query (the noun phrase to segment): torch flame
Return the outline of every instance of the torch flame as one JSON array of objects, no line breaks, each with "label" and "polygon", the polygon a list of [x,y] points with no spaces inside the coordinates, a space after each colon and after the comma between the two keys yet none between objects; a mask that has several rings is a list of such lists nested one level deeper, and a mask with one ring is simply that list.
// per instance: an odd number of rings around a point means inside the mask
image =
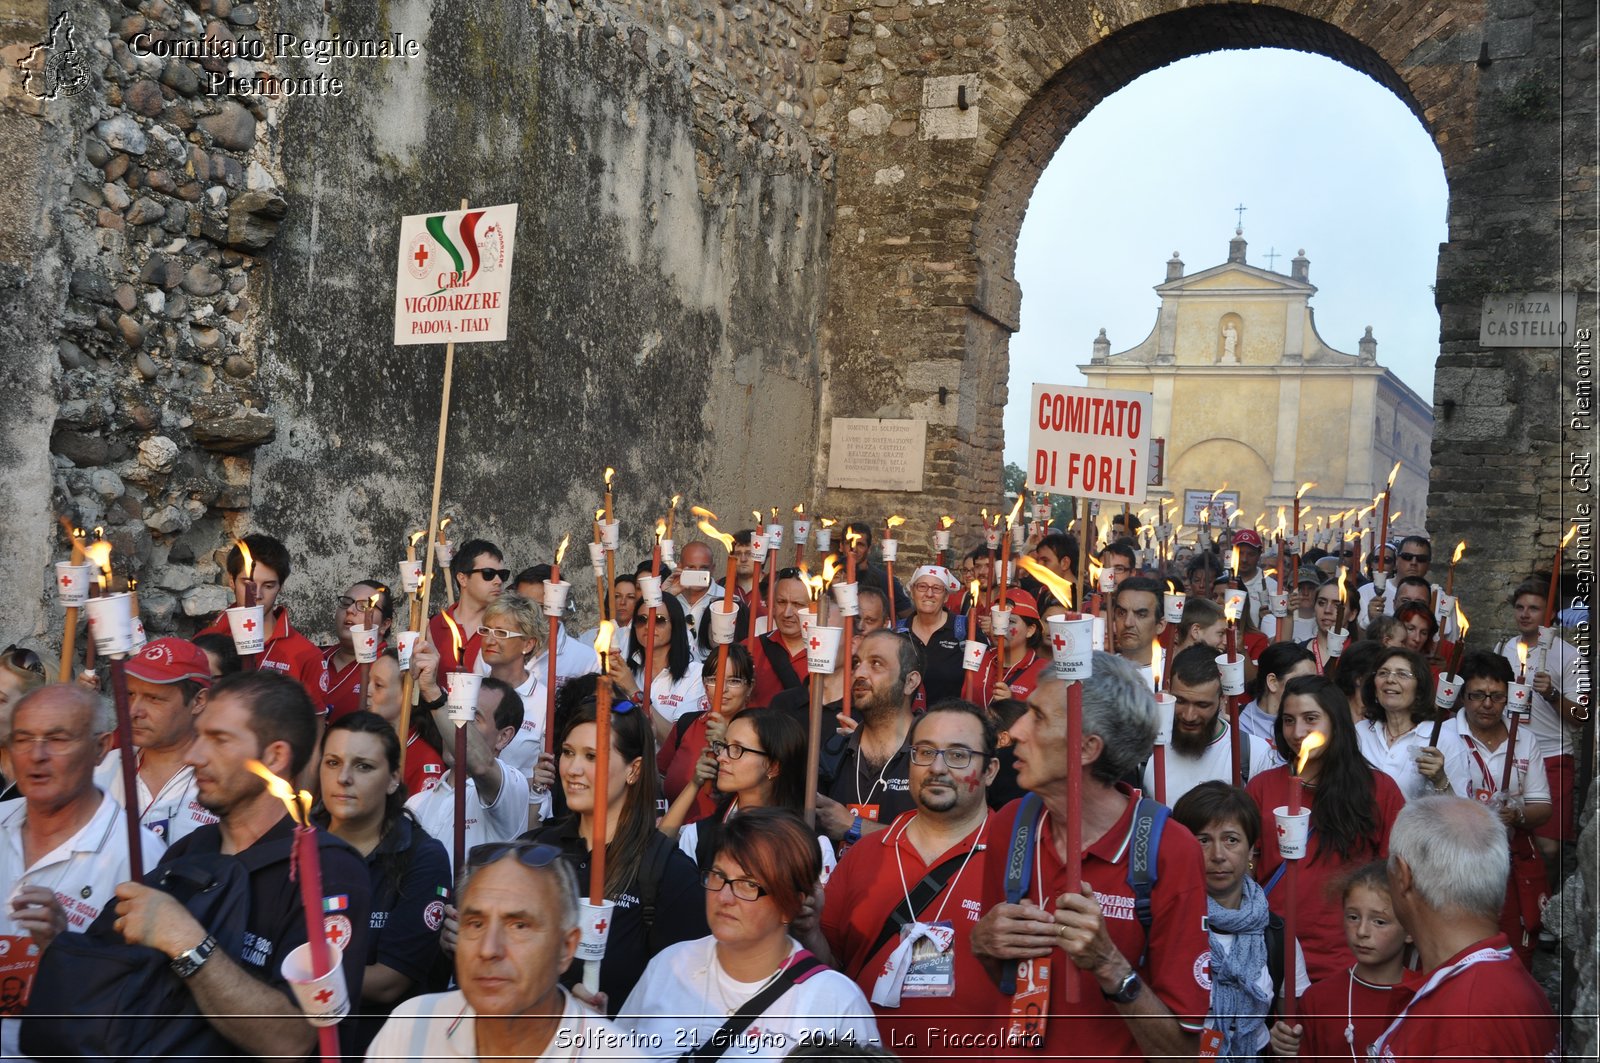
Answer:
[{"label": "torch flame", "polygon": [[[691,514],[697,517],[712,520],[718,519],[716,514],[708,509],[700,506],[691,506]],[[756,512],[759,520],[759,511]]]},{"label": "torch flame", "polygon": [[971,601],[978,602],[981,592],[981,584],[979,580],[974,579],[970,581],[969,588],[971,596]]},{"label": "torch flame", "polygon": [[1450,563],[1453,567],[1458,562],[1464,554],[1465,546],[1465,541],[1461,539],[1453,552]]},{"label": "torch flame", "polygon": [[779,506],[772,506],[770,509],[772,522],[776,522],[779,514]]},{"label": "torch flame", "polygon": [[463,644],[461,629],[447,610],[439,614],[444,620],[450,631],[455,659],[460,662]]},{"label": "torch flame", "polygon": [[89,559],[94,566],[102,587],[109,587],[112,576],[112,569],[110,561],[112,550],[112,544],[108,541],[102,539],[94,542],[84,549]]},{"label": "torch flame", "polygon": [[1390,473],[1387,480],[1387,485],[1391,490],[1398,472],[1402,464],[1398,459]]},{"label": "torch flame", "polygon": [[803,502],[793,507],[793,512],[798,517],[804,517],[805,509]]},{"label": "torch flame", "polygon": [[1519,639],[1516,644],[1519,661],[1519,671],[1525,669],[1527,654],[1527,647]]},{"label": "torch flame", "polygon": [[1306,482],[1300,486],[1296,494],[1296,500],[1302,499],[1306,492],[1318,485],[1314,482]]},{"label": "torch flame", "polygon": [[[241,572],[242,577],[247,580],[252,578],[254,564],[252,554],[243,539],[238,539],[234,544],[240,552],[243,561]],[[93,557],[93,545],[88,551]]]},{"label": "torch flame", "polygon": [[681,495],[675,493],[670,500],[670,508],[675,511],[681,500]]},{"label": "torch flame", "polygon": [[1239,547],[1235,544],[1230,551],[1230,573],[1236,573],[1239,571]]},{"label": "torch flame", "polygon": [[892,529],[900,526],[905,523],[905,518],[898,515],[891,515],[886,520],[886,527]]},{"label": "torch flame", "polygon": [[1464,613],[1461,608],[1459,600],[1455,604],[1455,614],[1460,636],[1458,641],[1464,643],[1469,629],[1468,621]]},{"label": "torch flame", "polygon": [[439,526],[440,533],[443,534],[451,523],[453,523],[453,517],[447,516],[441,519]]},{"label": "torch flame", "polygon": [[608,657],[612,647],[612,636],[615,625],[610,619],[602,619],[599,623],[595,643],[595,647],[598,653],[601,675],[605,675],[608,667]]},{"label": "torch flame", "polygon": [[1209,526],[1210,520],[1210,507],[1206,506],[1201,508],[1198,514],[1198,523],[1203,526]]},{"label": "torch flame", "polygon": [[1023,492],[1019,491],[1015,503],[1010,512],[1005,519],[1006,526],[1008,530],[1012,528],[1016,519],[1020,513],[1024,500]]},{"label": "torch flame", "polygon": [[831,585],[837,575],[839,568],[835,560],[835,555],[829,554],[824,560],[822,574],[822,578],[824,582]]},{"label": "torch flame", "polygon": [[427,534],[426,530],[419,530],[412,533],[408,538],[408,545],[413,548],[417,546],[419,542],[426,538]]},{"label": "torch flame", "polygon": [[615,469],[609,466],[605,468],[604,479],[604,484],[609,492],[615,475]]},{"label": "torch flame", "polygon": [[1339,598],[1340,602],[1347,602],[1347,581],[1348,565],[1339,564],[1338,585],[1337,583]]},{"label": "torch flame", "polygon": [[1243,600],[1238,598],[1231,598],[1226,600],[1224,606],[1225,620],[1231,623],[1238,621],[1242,610]]},{"label": "torch flame", "polygon": [[1567,546],[1578,531],[1578,526],[1574,524],[1560,542],[1560,545],[1563,549]]},{"label": "torch flame", "polygon": [[[752,510],[753,517],[758,530],[760,529],[763,519],[761,511],[758,507]],[[705,512],[696,508],[695,512]]]},{"label": "torch flame", "polygon": [[847,529],[845,536],[847,547],[852,550],[860,543],[862,536],[856,531]]},{"label": "torch flame", "polygon": [[666,523],[664,519],[658,518],[655,528],[655,533],[658,543],[665,537],[666,529]]},{"label": "torch flame", "polygon": [[595,522],[598,523],[604,520],[605,512],[603,506],[595,511]]},{"label": "torch flame", "polygon": [[570,532],[564,535],[557,549],[555,556],[555,562],[558,567],[561,564],[570,541]]},{"label": "torch flame", "polygon": [[950,516],[946,515],[939,518],[940,526],[941,530],[948,530],[954,525],[954,518]]},{"label": "torch flame", "polygon": [[810,575],[806,566],[801,565],[802,580],[807,585],[810,599],[814,602],[819,602],[826,586],[826,580],[822,575],[814,576]]},{"label": "torch flame", "polygon": [[[1054,597],[1070,610],[1073,605],[1073,587],[1071,582],[1026,554],[1017,560],[1020,567],[1034,577],[1050,591]],[[977,581],[973,581],[974,588],[978,586]]]},{"label": "torch flame", "polygon": [[1325,744],[1326,740],[1320,732],[1313,731],[1305,736],[1300,748],[1296,763],[1296,774],[1300,774],[1314,751],[1320,748]]},{"label": "torch flame", "polygon": [[[722,543],[727,551],[731,554],[734,547],[734,540],[732,536],[723,533],[714,526],[709,519],[701,518],[696,525],[703,534]],[[696,507],[696,513],[710,513]],[[716,515],[710,514],[711,518]]]},{"label": "torch flame", "polygon": [[269,793],[283,802],[297,826],[305,826],[303,801],[308,804],[307,798],[297,794],[291,784],[274,773],[258,760],[250,759],[245,763],[248,770],[262,778]]},{"label": "torch flame", "polygon": [[836,519],[824,517],[820,519],[820,524],[822,528],[827,529],[834,527],[838,523]]}]

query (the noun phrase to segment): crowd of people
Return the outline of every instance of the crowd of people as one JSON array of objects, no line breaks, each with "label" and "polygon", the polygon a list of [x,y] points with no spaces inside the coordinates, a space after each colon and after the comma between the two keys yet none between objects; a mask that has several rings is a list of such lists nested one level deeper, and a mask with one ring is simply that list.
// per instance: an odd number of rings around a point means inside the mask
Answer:
[{"label": "crowd of people", "polygon": [[[1530,971],[1543,907],[1574,834],[1575,753],[1590,699],[1585,662],[1547,627],[1545,582],[1521,583],[1509,599],[1517,630],[1458,655],[1455,617],[1440,615],[1429,540],[1413,535],[1372,552],[1298,556],[1294,573],[1264,570],[1262,536],[1248,529],[1168,559],[1143,548],[1133,517],[1105,537],[1037,526],[1022,547],[1035,565],[1005,573],[988,544],[912,567],[903,584],[874,555],[873,528],[861,521],[840,529],[857,576],[852,638],[834,670],[811,672],[809,573],[760,556],[758,531],[734,535],[731,603],[707,542],[684,543],[674,565],[616,573],[604,608],[615,633],[566,631],[576,607],[546,610],[551,566],[512,570],[495,544],[471,539],[450,558],[451,602],[405,641],[407,595],[360,577],[328,606],[335,640],[319,648],[289,620],[290,551],[271,535],[249,535],[226,559],[235,601],[264,607],[265,645],[241,657],[224,614],[192,639],[157,638],[125,660],[125,692],[101,668],[52,684],[37,652],[13,646],[0,655],[0,880],[0,1049],[8,1056],[311,1056],[320,1039],[284,961],[307,940],[291,814],[255,766],[313,794],[326,940],[336,946],[350,1011],[335,1027],[346,1058],[965,1058],[975,1051],[1060,1058],[1558,1059],[1558,1022]],[[1061,679],[1050,624],[1072,612],[1104,622],[1087,679]],[[603,959],[577,960],[589,893],[609,901]],[[1289,806],[1310,811],[1303,852],[1280,843]],[[375,662],[359,662],[351,633],[376,622],[383,644]],[[469,720],[448,703],[462,673],[481,680]],[[713,634],[712,610],[734,614],[732,643]],[[118,741],[113,693],[132,741]]]}]

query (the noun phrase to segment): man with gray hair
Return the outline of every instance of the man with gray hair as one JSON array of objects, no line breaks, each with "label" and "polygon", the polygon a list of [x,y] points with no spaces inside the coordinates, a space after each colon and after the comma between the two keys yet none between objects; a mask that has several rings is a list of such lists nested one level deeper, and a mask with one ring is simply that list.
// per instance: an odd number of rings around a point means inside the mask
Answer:
[{"label": "man with gray hair", "polygon": [[1407,1006],[1370,1049],[1370,1058],[1383,1061],[1495,1059],[1500,1060],[1555,1060],[1560,1058],[1558,1025],[1543,990],[1513,953],[1499,925],[1509,871],[1509,854],[1504,825],[1486,805],[1462,797],[1432,796],[1410,800],[1396,819],[1389,838],[1388,874],[1395,912],[1419,949],[1425,979]]},{"label": "man with gray hair", "polygon": [[[1052,1058],[1194,1058],[1211,997],[1203,854],[1191,833],[1120,781],[1150,755],[1157,729],[1154,698],[1134,663],[1096,651],[1092,676],[1081,683],[1082,741],[1076,751],[1067,747],[1070,684],[1047,678],[1027,699],[1027,711],[1010,727],[1019,785],[1029,793],[996,813],[994,843],[1007,845],[1007,857],[989,861],[982,916],[972,933],[972,951],[996,971],[1015,964],[1017,989],[1011,999],[1012,1037]],[[1071,820],[1076,818],[1081,856],[1081,881],[1069,881],[1066,872]],[[1064,986],[1076,984],[1076,1002],[1068,1002]],[[1068,798],[1074,780],[1081,791],[1074,804]]]},{"label": "man with gray hair", "polygon": [[[130,877],[128,838],[119,801],[95,787],[93,770],[110,746],[114,716],[107,700],[77,684],[56,684],[37,688],[15,704],[9,746],[23,798],[6,804],[0,818],[0,881],[10,893],[0,913],[0,938],[10,959],[35,959],[63,931],[83,932],[113,898],[116,886]],[[143,870],[153,868],[166,847],[157,835],[141,827]],[[7,1018],[0,1027],[0,1056],[17,1057],[19,1023]]]},{"label": "man with gray hair", "polygon": [[415,997],[398,1005],[367,1051],[368,1061],[400,1061],[449,1058],[523,1058],[612,1059],[654,1054],[630,1035],[584,1007],[558,983],[572,961],[579,941],[577,880],[559,848],[527,840],[476,846],[469,853],[459,890],[459,931],[455,953],[457,990]]}]

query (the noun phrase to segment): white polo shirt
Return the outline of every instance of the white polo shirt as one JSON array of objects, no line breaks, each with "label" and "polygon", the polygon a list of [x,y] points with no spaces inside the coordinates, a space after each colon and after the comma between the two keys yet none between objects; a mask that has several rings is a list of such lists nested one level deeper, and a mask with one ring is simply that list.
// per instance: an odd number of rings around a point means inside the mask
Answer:
[{"label": "white polo shirt", "polygon": [[650,697],[653,709],[664,719],[674,723],[686,712],[699,711],[707,695],[702,674],[702,668],[692,662],[682,679],[673,680],[669,671],[663,667],[657,674],[651,685]]},{"label": "white polo shirt", "polygon": [[[137,797],[141,824],[153,832],[169,846],[201,826],[218,822],[218,817],[202,806],[199,802],[193,767],[185,764],[166,781],[158,794],[152,794],[143,776],[137,776]],[[95,771],[95,784],[120,804],[124,804],[121,749],[112,749]]]},{"label": "white polo shirt", "polygon": [[[1396,782],[1407,801],[1432,792],[1432,784],[1418,771],[1415,751],[1428,746],[1433,726],[1431,720],[1415,726],[1390,743],[1384,722],[1364,719],[1356,724],[1358,744],[1363,756],[1372,767],[1387,774]],[[1446,726],[1441,733],[1441,744],[1445,741]],[[1451,775],[1448,762],[1445,769]]]},{"label": "white polo shirt", "polygon": [[[475,780],[468,778],[465,805],[465,848],[469,851],[475,845],[513,840],[528,829],[529,783],[523,774],[497,758],[496,765],[501,774],[501,788],[493,804],[486,807],[479,797]],[[454,814],[454,770],[446,773],[437,785],[408,799],[406,805],[427,833],[442,843],[453,862]]]},{"label": "white polo shirt", "polygon": [[[1170,807],[1195,786],[1208,781],[1232,782],[1231,729],[1226,719],[1219,718],[1220,732],[1197,758],[1178,753],[1170,744],[1166,750],[1166,802]],[[1243,777],[1240,785],[1275,766],[1271,746],[1254,735],[1246,733],[1241,766]],[[1155,792],[1155,759],[1153,755],[1145,764],[1142,775],[1142,792],[1153,796]]]},{"label": "white polo shirt", "polygon": [[[1526,669],[1528,684],[1532,685],[1533,676],[1540,670],[1550,674],[1555,691],[1574,699],[1590,691],[1589,680],[1583,659],[1575,648],[1563,640],[1555,639],[1550,649],[1542,654],[1536,643],[1529,648]],[[1528,727],[1539,741],[1543,757],[1553,757],[1574,754],[1573,742],[1581,727],[1569,721],[1558,705],[1535,692],[1531,700]],[[1517,648],[1518,637],[1514,636],[1505,640],[1496,650],[1510,662],[1514,675],[1519,667]]]},{"label": "white polo shirt", "polygon": [[[1441,748],[1447,758],[1447,769],[1453,790],[1458,795],[1486,802],[1500,787],[1510,743],[1503,740],[1497,750],[1491,750],[1471,733],[1464,708],[1441,732]],[[1521,792],[1526,802],[1548,802],[1552,800],[1540,742],[1526,727],[1518,727],[1511,784],[1512,792]]]}]

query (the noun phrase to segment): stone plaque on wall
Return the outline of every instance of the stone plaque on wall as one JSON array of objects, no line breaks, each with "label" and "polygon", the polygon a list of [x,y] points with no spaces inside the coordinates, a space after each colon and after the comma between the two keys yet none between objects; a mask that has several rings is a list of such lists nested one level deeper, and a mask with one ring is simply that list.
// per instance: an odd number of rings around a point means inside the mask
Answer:
[{"label": "stone plaque on wall", "polygon": [[1575,293],[1547,292],[1527,293],[1496,293],[1483,296],[1480,321],[1480,346],[1487,347],[1553,348],[1565,346],[1569,337],[1573,335],[1577,312],[1577,297]]},{"label": "stone plaque on wall", "polygon": [[834,418],[831,423],[829,464],[827,486],[849,489],[919,492],[923,490],[923,478],[927,421],[909,419]]}]

